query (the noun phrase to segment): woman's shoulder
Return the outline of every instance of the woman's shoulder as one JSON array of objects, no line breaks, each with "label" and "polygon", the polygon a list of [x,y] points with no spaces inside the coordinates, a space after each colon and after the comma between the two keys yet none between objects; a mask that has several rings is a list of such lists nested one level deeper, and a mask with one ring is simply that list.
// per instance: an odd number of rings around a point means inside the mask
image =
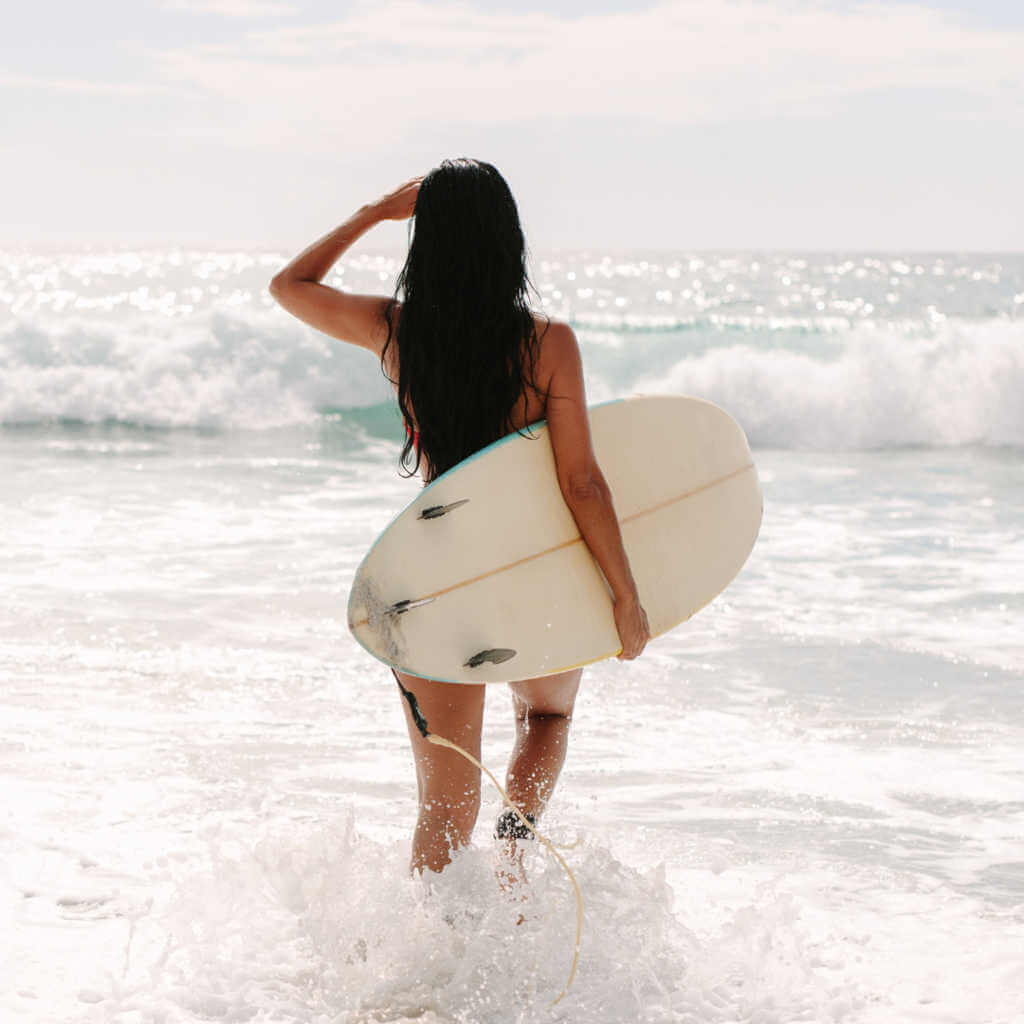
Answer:
[{"label": "woman's shoulder", "polygon": [[553,369],[556,365],[579,360],[579,348],[575,333],[572,327],[567,321],[538,314],[534,314],[536,332],[539,343],[540,356],[549,368]]},{"label": "woman's shoulder", "polygon": [[572,381],[582,375],[582,366],[579,346],[573,329],[567,321],[534,314],[538,344],[534,380],[544,398],[542,413],[547,415],[547,397],[555,390],[561,390],[567,381]]},{"label": "woman's shoulder", "polygon": [[542,314],[534,313],[533,318],[537,338],[540,344],[545,347],[549,346],[553,350],[561,351],[568,347],[572,348],[578,345],[575,334],[571,326],[567,321],[555,318]]}]

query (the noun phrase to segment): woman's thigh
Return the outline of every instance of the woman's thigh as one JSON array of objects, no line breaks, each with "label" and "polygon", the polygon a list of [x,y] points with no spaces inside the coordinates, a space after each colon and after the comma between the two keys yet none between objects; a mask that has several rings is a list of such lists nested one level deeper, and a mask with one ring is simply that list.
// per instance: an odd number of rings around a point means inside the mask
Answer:
[{"label": "woman's thigh", "polygon": [[[430,732],[458,744],[480,760],[485,688],[483,684],[457,684],[445,683],[396,672],[401,684],[414,695]],[[407,699],[402,695],[402,703],[415,761],[420,801],[458,802],[479,792],[480,770],[456,751],[429,742],[420,732],[413,719]]]},{"label": "woman's thigh", "polygon": [[580,668],[548,676],[518,681],[509,684],[517,712],[521,718],[530,714],[571,716],[584,669]]}]

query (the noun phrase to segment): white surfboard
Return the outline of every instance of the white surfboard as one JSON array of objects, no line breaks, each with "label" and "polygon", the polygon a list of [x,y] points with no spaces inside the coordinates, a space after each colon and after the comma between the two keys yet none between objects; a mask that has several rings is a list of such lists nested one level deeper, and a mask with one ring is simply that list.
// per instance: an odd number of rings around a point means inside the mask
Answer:
[{"label": "white surfboard", "polygon": [[[551,674],[618,654],[621,647],[615,627],[610,592],[561,495],[545,422],[532,426],[532,438],[514,433],[479,451],[427,486],[376,540],[356,574],[348,606],[348,626],[364,649],[396,669],[445,682],[503,682]],[[685,621],[723,590],[744,564],[755,542],[762,515],[761,489],[744,432],[728,414],[709,402],[681,395],[630,398],[592,407],[589,416],[596,457],[610,486],[625,546],[654,637]]]}]

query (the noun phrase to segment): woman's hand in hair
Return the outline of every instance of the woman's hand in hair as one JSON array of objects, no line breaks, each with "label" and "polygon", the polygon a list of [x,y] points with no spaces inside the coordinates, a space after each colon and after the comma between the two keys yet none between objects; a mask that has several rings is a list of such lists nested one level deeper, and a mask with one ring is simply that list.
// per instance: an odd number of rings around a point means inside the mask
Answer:
[{"label": "woman's hand in hair", "polygon": [[614,607],[614,613],[616,625],[622,645],[622,649],[618,656],[620,660],[633,660],[641,654],[651,636],[646,612],[640,604],[636,594],[616,600]]},{"label": "woman's hand in hair", "polygon": [[419,176],[411,179],[380,198],[371,205],[381,220],[406,220],[413,215],[419,190],[423,177]]}]

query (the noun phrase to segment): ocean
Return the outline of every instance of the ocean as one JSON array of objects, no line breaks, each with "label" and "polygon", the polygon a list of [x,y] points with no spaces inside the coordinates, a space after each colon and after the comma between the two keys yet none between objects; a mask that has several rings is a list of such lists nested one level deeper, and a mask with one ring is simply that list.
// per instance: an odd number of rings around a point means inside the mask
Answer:
[{"label": "ocean", "polygon": [[[488,783],[475,842],[440,877],[408,877],[416,782],[398,693],[389,674],[347,634],[347,589],[366,548],[421,484],[397,473],[402,427],[374,357],[311,331],[275,307],[265,288],[286,252],[79,248],[0,253],[0,748],[5,812],[0,829],[1,1017],[28,1022],[532,1022],[792,1022],[1020,1024],[1024,1002],[1024,254],[544,251],[532,259],[536,306],[572,321],[583,349],[589,400],[660,392],[696,394],[724,406],[747,430],[765,493],[763,530],[746,568],[714,603],[628,664],[608,661],[585,670],[564,773],[542,824],[577,875],[585,910],[577,979],[556,1007],[572,961],[576,901],[565,873],[543,849],[529,854],[527,900],[512,905],[495,884],[492,827],[501,802]],[[328,280],[360,292],[390,292],[400,258],[373,252],[344,259]],[[513,735],[510,695],[501,686],[489,689],[482,761],[502,778]]]}]

